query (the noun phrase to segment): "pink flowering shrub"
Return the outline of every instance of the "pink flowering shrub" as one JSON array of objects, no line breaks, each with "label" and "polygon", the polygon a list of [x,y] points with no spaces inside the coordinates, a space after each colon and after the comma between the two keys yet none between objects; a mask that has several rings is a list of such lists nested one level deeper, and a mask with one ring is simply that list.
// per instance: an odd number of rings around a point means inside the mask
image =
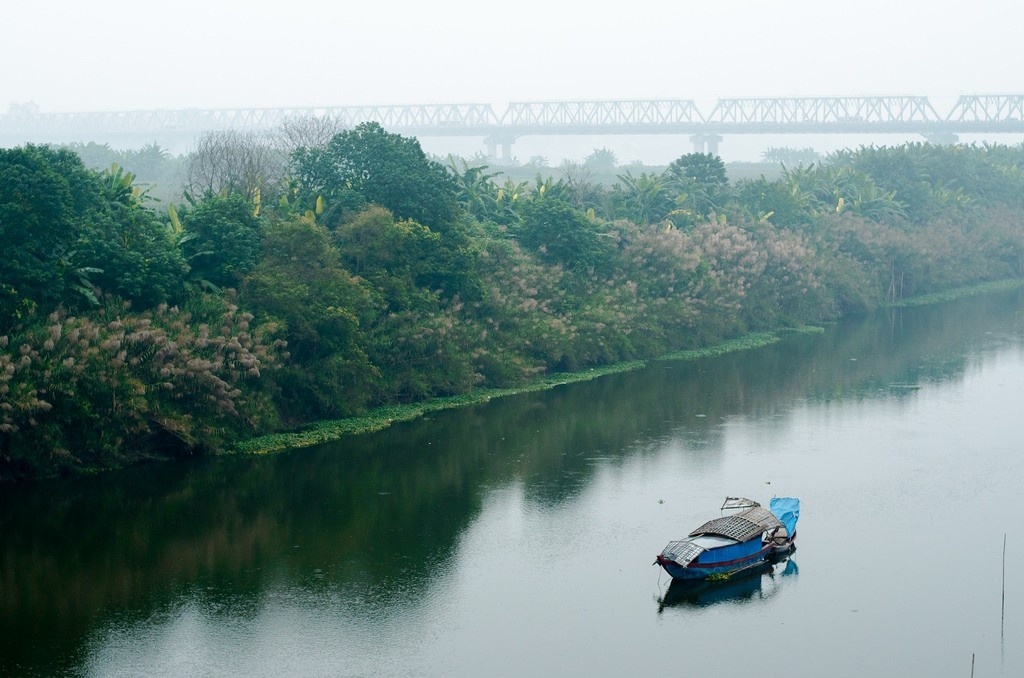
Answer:
[{"label": "pink flowering shrub", "polygon": [[113,466],[151,454],[179,454],[200,447],[218,447],[233,431],[262,429],[273,420],[273,410],[259,383],[264,371],[274,368],[281,345],[273,343],[272,327],[252,327],[252,316],[227,303],[216,302],[220,309],[206,323],[177,308],[161,305],[152,311],[133,313],[126,308],[110,305],[94,314],[73,316],[61,310],[11,336],[0,337],[0,468],[47,473],[75,466]]}]

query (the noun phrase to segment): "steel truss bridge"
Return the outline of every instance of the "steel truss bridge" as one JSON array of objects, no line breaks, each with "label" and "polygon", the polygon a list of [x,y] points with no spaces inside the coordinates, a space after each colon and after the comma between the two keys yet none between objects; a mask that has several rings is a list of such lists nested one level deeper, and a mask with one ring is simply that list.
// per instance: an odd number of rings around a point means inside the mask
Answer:
[{"label": "steel truss bridge", "polygon": [[270,131],[288,120],[309,117],[335,119],[341,127],[350,128],[365,121],[375,121],[391,132],[418,137],[482,137],[493,158],[500,145],[503,158],[509,158],[512,143],[520,137],[538,135],[689,135],[696,151],[717,153],[717,145],[725,134],[916,134],[936,143],[954,143],[960,134],[1024,133],[1024,95],[962,95],[944,116],[923,96],[747,98],[721,98],[706,116],[692,100],[674,99],[585,101],[512,102],[500,113],[489,104],[454,104],[159,110],[108,112],[46,113],[16,106],[0,117],[0,147],[29,143],[59,143],[91,141],[119,144],[158,142],[164,145],[189,143],[205,133],[227,130]]}]

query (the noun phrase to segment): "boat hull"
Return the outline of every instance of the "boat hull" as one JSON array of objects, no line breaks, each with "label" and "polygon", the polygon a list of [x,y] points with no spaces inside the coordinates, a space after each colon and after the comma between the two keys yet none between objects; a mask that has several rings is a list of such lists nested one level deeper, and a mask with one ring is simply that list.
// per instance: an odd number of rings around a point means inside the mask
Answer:
[{"label": "boat hull", "polygon": [[711,565],[704,566],[694,563],[685,567],[673,561],[658,556],[658,562],[673,579],[680,580],[698,580],[710,578],[726,578],[758,566],[765,562],[769,554],[774,551],[774,547],[768,546],[747,558]]},{"label": "boat hull", "polygon": [[730,561],[706,565],[694,562],[687,566],[683,566],[676,562],[659,555],[655,561],[675,580],[686,581],[702,580],[711,578],[722,579],[760,567],[767,562],[778,562],[785,559],[795,548],[795,534],[794,538],[781,543],[777,542],[766,543],[759,551],[747,557]]}]

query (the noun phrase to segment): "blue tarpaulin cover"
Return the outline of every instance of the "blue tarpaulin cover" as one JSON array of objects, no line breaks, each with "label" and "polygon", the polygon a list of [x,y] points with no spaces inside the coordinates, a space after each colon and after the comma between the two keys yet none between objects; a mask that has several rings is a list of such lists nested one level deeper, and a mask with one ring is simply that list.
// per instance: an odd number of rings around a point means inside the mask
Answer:
[{"label": "blue tarpaulin cover", "polygon": [[770,500],[770,512],[775,515],[784,526],[790,536],[794,535],[796,531],[796,526],[800,513],[800,502],[798,498],[780,497],[775,497]]}]

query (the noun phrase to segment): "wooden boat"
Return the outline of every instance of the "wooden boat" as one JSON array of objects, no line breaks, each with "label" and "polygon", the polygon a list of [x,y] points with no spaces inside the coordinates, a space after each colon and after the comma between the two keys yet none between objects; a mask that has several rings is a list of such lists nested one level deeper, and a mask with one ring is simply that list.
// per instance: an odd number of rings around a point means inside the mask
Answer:
[{"label": "wooden boat", "polygon": [[785,497],[772,498],[768,510],[757,502],[741,497],[727,497],[722,506],[722,516],[709,521],[697,528],[684,539],[670,542],[656,558],[655,563],[662,566],[675,580],[724,579],[772,561],[782,559],[795,548],[796,524],[799,517],[800,503],[798,499]]}]

